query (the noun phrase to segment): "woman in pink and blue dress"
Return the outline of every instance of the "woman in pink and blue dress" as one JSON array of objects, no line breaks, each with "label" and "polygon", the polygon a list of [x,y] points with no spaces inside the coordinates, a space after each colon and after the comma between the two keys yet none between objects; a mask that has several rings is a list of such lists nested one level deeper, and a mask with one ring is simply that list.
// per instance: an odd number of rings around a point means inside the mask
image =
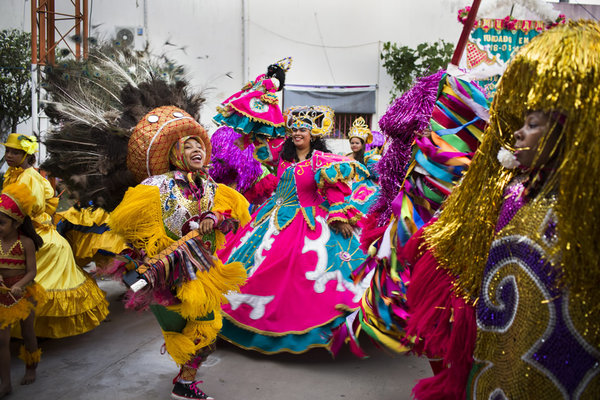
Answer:
[{"label": "woman in pink and blue dress", "polygon": [[285,136],[285,130],[284,121],[276,92],[282,91],[285,81],[285,74],[289,70],[292,61],[291,57],[287,57],[269,66],[266,73],[258,76],[254,80],[247,83],[242,89],[225,100],[217,108],[218,113],[212,120],[219,126],[225,125],[235,129],[238,133],[263,135],[274,138]]},{"label": "woman in pink and blue dress", "polygon": [[230,304],[222,306],[224,321],[221,337],[241,347],[265,353],[289,352],[301,353],[315,347],[330,347],[331,329],[342,323],[349,312],[357,307],[368,280],[354,284],[350,276],[352,270],[365,260],[365,255],[359,248],[359,222],[362,215],[355,207],[344,201],[351,192],[350,184],[355,177],[368,175],[366,168],[361,164],[346,157],[328,153],[322,136],[332,129],[334,113],[328,106],[293,107],[285,113],[288,139],[277,138],[270,140],[256,136],[247,139],[254,140],[256,157],[264,161],[278,161],[277,176],[279,180],[275,194],[254,214],[251,222],[229,239],[219,256],[226,262],[238,261],[244,264],[249,278],[239,294],[227,295]]}]

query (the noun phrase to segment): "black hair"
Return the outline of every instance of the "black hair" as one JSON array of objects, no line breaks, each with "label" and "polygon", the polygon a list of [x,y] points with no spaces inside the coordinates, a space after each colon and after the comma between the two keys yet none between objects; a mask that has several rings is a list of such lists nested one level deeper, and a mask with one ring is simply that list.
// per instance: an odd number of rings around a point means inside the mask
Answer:
[{"label": "black hair", "polygon": [[29,216],[26,216],[21,224],[17,229],[19,233],[29,238],[33,241],[36,251],[43,246],[43,240],[36,232],[31,219]]},{"label": "black hair", "polygon": [[40,248],[41,248],[43,244],[43,240],[36,232],[31,219],[29,216],[26,216],[23,221],[19,224],[17,220],[6,214],[2,212],[1,216],[2,215],[15,223],[18,234],[29,238],[33,241],[36,252]]},{"label": "black hair", "polygon": [[30,166],[34,166],[36,161],[36,157],[35,154],[28,154],[26,158],[27,162]]},{"label": "black hair", "polygon": [[354,137],[350,139],[350,140],[354,138],[358,138],[361,142],[362,143],[362,147],[360,151],[357,153],[352,153],[355,160],[358,161],[364,165],[365,165],[365,162],[364,157],[366,145],[364,140],[362,138],[356,137]]},{"label": "black hair", "polygon": [[275,77],[279,82],[279,86],[278,91],[281,91],[283,89],[285,81],[285,72],[281,67],[276,64],[273,64],[268,67],[266,75],[268,77]]},{"label": "black hair", "polygon": [[[291,162],[298,162],[299,160],[296,153],[296,148],[291,137],[288,137],[284,142],[280,157],[284,160]],[[326,144],[325,140],[319,137],[312,137],[310,144],[310,151],[306,157],[307,159],[311,157],[314,150],[318,150],[327,153],[331,153]]]}]

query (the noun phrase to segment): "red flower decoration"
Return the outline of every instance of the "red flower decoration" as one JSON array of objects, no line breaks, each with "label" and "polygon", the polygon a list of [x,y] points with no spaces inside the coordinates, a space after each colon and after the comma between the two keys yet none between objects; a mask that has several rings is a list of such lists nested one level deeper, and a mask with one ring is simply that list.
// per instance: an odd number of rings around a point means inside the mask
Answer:
[{"label": "red flower decoration", "polygon": [[547,26],[546,29],[549,29],[555,26],[566,23],[566,18],[565,14],[559,14],[559,15],[555,21]]},{"label": "red flower decoration", "polygon": [[459,23],[465,24],[467,18],[470,10],[471,10],[471,7],[470,6],[466,6],[465,8],[458,10],[458,12],[457,19]]},{"label": "red flower decoration", "polygon": [[510,16],[506,16],[503,20],[503,24],[502,22],[504,28],[510,30],[515,30],[517,21],[514,17]]}]

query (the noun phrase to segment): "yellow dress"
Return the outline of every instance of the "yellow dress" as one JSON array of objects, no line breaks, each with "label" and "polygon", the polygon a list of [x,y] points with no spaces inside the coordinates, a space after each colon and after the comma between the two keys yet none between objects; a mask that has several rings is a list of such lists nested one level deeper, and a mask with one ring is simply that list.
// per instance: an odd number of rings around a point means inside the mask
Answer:
[{"label": "yellow dress", "polygon": [[57,212],[54,216],[54,221],[57,226],[58,231],[65,237],[71,246],[77,265],[86,265],[91,262],[95,262],[97,269],[101,272],[106,266],[113,259],[114,255],[120,253],[127,248],[125,241],[118,235],[108,228],[108,219],[110,214],[101,208],[92,209],[91,207],[79,209],[72,207],[67,210],[62,212]]},{"label": "yellow dress", "polygon": [[5,176],[4,186],[18,181],[29,186],[35,201],[31,216],[36,231],[42,238],[45,244],[36,252],[37,272],[35,280],[46,290],[48,300],[37,312],[35,326],[36,335],[40,337],[58,338],[72,336],[87,332],[99,325],[108,316],[108,303],[103,292],[92,278],[76,264],[70,244],[57,231],[50,216],[55,212],[58,200],[54,195],[54,190],[48,181],[33,168],[24,169],[11,167]]}]

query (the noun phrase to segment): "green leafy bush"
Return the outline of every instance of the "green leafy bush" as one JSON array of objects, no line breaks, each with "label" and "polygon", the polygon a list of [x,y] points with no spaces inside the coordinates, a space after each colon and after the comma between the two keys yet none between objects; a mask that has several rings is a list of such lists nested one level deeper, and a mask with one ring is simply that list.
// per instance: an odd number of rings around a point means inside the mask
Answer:
[{"label": "green leafy bush", "polygon": [[382,52],[380,56],[383,61],[383,66],[394,81],[394,86],[390,93],[392,96],[392,100],[410,88],[415,78],[425,76],[433,73],[443,68],[446,68],[451,59],[454,48],[454,45],[443,40],[432,43],[421,43],[414,49],[407,46],[399,46],[395,43],[389,42],[384,42]]},{"label": "green leafy bush", "polygon": [[15,132],[18,124],[30,118],[32,97],[31,90],[31,64],[30,33],[14,30],[0,30],[0,139],[3,143],[10,132]]}]

